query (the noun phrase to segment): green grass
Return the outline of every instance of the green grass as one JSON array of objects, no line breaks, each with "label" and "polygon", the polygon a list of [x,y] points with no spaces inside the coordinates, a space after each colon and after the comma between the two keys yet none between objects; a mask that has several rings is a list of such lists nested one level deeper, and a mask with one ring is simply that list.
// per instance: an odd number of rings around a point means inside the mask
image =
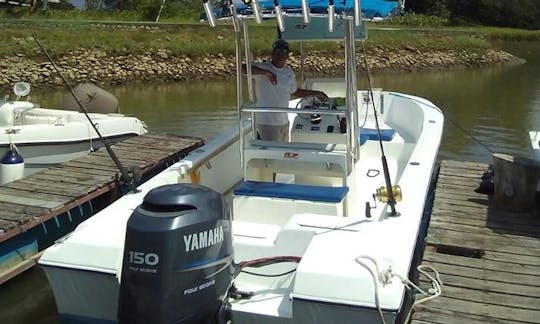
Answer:
[{"label": "green grass", "polygon": [[[30,19],[0,19],[0,56],[9,56],[19,54],[39,58],[42,54],[31,36],[35,34],[53,56],[59,56],[81,49],[101,49],[112,55],[140,54],[164,49],[175,55],[196,57],[207,54],[216,54],[233,55],[235,47],[234,35],[231,24],[220,24],[215,29],[201,23],[167,24],[150,24],[140,27],[133,26],[121,27],[114,25],[88,23],[87,19],[94,18],[100,20],[104,18],[117,21],[122,19],[131,20],[130,13],[119,13],[108,16],[101,12],[96,12],[94,17],[90,12],[64,11],[54,14],[54,20]],[[482,51],[496,46],[496,40],[540,40],[540,31],[532,31],[503,28],[475,27],[435,27],[426,28],[397,26],[397,29],[385,30],[377,29],[381,27],[389,27],[389,24],[369,23],[367,46],[368,50],[375,48],[391,51],[411,47],[420,50],[458,50]],[[276,37],[276,29],[273,21],[265,21],[260,26],[250,21],[250,42],[254,55],[267,55],[272,42]],[[305,44],[304,48],[308,51],[316,50],[325,53],[334,52],[341,49],[335,42]],[[299,44],[292,44],[293,51],[299,52]]]},{"label": "green grass", "polygon": [[[135,11],[105,10],[65,10],[49,9],[46,11],[36,10],[32,11],[27,8],[14,8],[10,11],[0,9],[0,18],[12,18],[32,20],[43,20],[41,19],[56,20],[85,21],[127,21],[154,22],[154,19],[146,19],[142,14]],[[165,14],[160,18],[160,22],[181,23],[191,23],[198,22],[200,13],[203,11],[202,7],[195,9],[186,9],[173,17],[169,17]]]}]

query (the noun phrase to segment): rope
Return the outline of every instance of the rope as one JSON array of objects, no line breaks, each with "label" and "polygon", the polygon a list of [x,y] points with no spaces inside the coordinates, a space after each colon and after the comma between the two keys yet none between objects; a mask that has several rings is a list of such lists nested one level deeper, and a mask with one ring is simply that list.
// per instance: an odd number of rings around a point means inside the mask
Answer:
[{"label": "rope", "polygon": [[[371,256],[362,255],[355,258],[355,262],[364,267],[371,274],[375,290],[374,291],[374,296],[375,304],[381,320],[381,323],[386,324],[380,304],[379,298],[378,283],[382,284],[383,287],[391,283],[391,280],[394,276],[398,278],[406,288],[412,291],[417,291],[426,297],[416,300],[411,308],[408,312],[404,323],[408,323],[411,314],[414,307],[437,297],[442,294],[442,288],[443,284],[438,272],[433,267],[426,265],[418,265],[417,270],[431,281],[432,287],[426,291],[422,289],[407,278],[395,273],[390,266],[382,271],[380,271],[377,261]],[[360,259],[366,259],[371,261],[375,267],[375,271],[365,263]],[[434,277],[427,273],[426,270],[430,270],[434,273]]]},{"label": "rope", "polygon": [[[373,280],[374,288],[374,297],[376,306],[382,323],[386,324],[382,310],[379,300],[378,285],[379,281],[383,286],[386,284],[381,281],[381,277],[377,278],[377,275],[382,274],[380,273],[377,261],[373,258],[369,256],[360,256],[355,258],[355,262],[367,269],[371,275]],[[375,266],[376,275],[371,268],[365,263],[360,260],[362,259],[367,259],[373,262]]]}]

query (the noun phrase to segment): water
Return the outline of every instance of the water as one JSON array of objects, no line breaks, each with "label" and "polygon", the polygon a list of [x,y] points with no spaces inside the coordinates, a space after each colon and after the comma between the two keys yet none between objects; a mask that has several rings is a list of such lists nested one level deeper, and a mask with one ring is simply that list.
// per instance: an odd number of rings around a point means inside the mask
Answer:
[{"label": "water", "polygon": [[[491,151],[527,156],[531,156],[528,129],[540,130],[540,43],[507,44],[507,50],[529,61],[525,65],[498,67],[485,69],[442,72],[374,75],[373,86],[413,94],[429,99],[444,111],[446,119],[445,129],[439,159],[451,159],[491,163]],[[195,81],[170,84],[136,85],[108,88],[119,100],[123,113],[138,116],[147,123],[151,131],[212,138],[224,130],[236,124],[235,91],[235,80],[224,81]],[[57,316],[53,295],[41,270],[35,268],[0,287],[0,323],[57,323]],[[32,100],[52,108],[66,92],[34,91]],[[366,82],[361,79],[358,87],[366,87]]]}]

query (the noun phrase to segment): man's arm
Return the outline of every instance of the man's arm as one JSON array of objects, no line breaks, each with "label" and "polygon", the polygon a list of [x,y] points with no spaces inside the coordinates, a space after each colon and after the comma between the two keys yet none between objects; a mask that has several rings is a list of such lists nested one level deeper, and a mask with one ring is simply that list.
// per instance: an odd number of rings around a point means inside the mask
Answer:
[{"label": "man's arm", "polygon": [[299,88],[297,88],[297,89],[292,95],[298,98],[301,98],[311,96],[317,97],[319,99],[324,100],[328,99],[328,97],[324,92],[316,90],[311,90]]},{"label": "man's arm", "polygon": [[[276,75],[272,72],[254,65],[252,65],[251,68],[251,73],[254,75],[263,75],[268,78],[271,84],[276,85],[277,81]],[[247,74],[247,69],[246,64],[242,64],[242,72],[243,74]]]}]

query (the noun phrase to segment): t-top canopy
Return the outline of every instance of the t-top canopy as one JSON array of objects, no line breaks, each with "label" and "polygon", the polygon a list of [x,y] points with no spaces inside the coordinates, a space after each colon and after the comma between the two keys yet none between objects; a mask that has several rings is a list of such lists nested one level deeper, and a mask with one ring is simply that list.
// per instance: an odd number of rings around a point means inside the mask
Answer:
[{"label": "t-top canopy", "polygon": [[[361,10],[364,18],[386,17],[398,11],[399,7],[397,0],[361,0]],[[286,13],[297,13],[301,12],[301,7],[300,0],[278,0],[279,4]],[[328,0],[308,0],[308,4],[310,8],[311,13],[326,13],[328,6]],[[348,12],[352,12],[354,5],[354,0],[334,0],[334,5],[336,13]],[[274,0],[259,0],[259,6],[264,10],[272,10],[274,6]],[[240,13],[246,10],[250,10],[249,6],[247,6],[240,0],[234,0],[233,2]]]},{"label": "t-top canopy", "polygon": [[[315,40],[343,40],[345,36],[345,29],[347,25],[347,19],[345,18],[339,18],[335,19],[333,31],[331,33],[328,28],[328,20],[327,16],[317,15],[311,15],[310,23],[305,23],[302,15],[297,15],[291,16],[287,15],[284,17],[285,29],[282,33],[282,37],[288,41],[300,41],[304,40],[308,41]],[[359,26],[355,26],[354,28],[355,40],[361,40],[366,39],[367,35],[365,24],[363,23]],[[348,19],[353,19],[350,16]]]}]

